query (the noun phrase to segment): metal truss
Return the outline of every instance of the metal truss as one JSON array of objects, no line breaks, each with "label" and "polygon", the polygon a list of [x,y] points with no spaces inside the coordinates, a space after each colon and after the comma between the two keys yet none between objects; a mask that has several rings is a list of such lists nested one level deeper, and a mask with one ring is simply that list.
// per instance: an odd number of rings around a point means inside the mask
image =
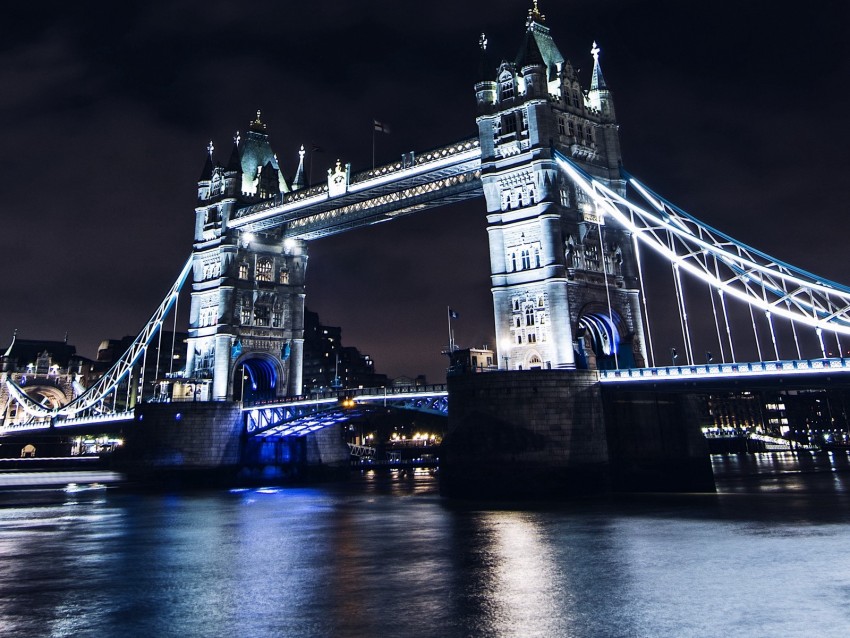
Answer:
[{"label": "metal truss", "polygon": [[83,412],[90,411],[90,415],[100,415],[111,412],[104,405],[104,399],[112,393],[125,380],[162,326],[163,320],[174,305],[192,267],[194,259],[190,256],[165,298],[128,349],[99,380],[66,405],[51,409],[45,408],[31,398],[16,384],[10,378],[6,378],[6,384],[12,397],[29,415],[53,420],[59,417],[73,418]]},{"label": "metal truss", "polygon": [[709,284],[722,296],[727,294],[762,310],[769,319],[773,315],[815,328],[820,339],[823,330],[850,335],[850,288],[800,269],[748,246],[709,226],[657,195],[623,170],[621,174],[650,207],[645,208],[627,200],[597,180],[564,155],[556,151],[555,155],[560,167],[592,202],[597,214],[608,216],[632,233],[636,239],[671,262],[674,268],[692,275]]},{"label": "metal truss", "polygon": [[245,414],[246,431],[251,435],[264,436],[301,436],[324,427],[362,417],[379,409],[388,408],[410,410],[447,417],[448,411],[448,397],[445,385],[434,385],[425,389],[417,388],[406,389],[366,388],[335,394],[331,397],[297,400],[266,405],[247,406],[242,410]]}]

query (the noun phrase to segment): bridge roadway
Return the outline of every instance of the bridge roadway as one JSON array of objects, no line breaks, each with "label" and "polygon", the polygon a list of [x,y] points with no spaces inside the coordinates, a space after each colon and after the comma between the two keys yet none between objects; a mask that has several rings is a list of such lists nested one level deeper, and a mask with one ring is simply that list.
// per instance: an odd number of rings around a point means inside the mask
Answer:
[{"label": "bridge roadway", "polygon": [[[720,392],[747,389],[798,389],[850,387],[850,358],[828,358],[823,359],[689,365],[598,371],[598,378],[602,387],[618,387],[623,389],[646,390],[662,388],[678,391]],[[329,425],[362,416],[367,405],[414,410],[448,416],[448,392],[445,384],[410,388],[365,388],[331,391],[307,397],[296,397],[242,406],[247,431],[253,435],[272,436],[300,436]],[[25,424],[0,428],[0,437],[33,431],[58,430],[79,433],[94,431],[106,424],[125,424],[134,420],[134,413],[130,411],[89,417]]]},{"label": "bridge roadway", "polygon": [[374,224],[432,207],[483,196],[481,177],[481,156],[478,138],[470,138],[420,154],[408,153],[399,161],[351,175],[341,194],[331,194],[328,183],[299,190],[239,209],[228,223],[228,227],[248,232],[257,232],[282,226],[286,238],[310,240],[332,235],[362,226]]}]

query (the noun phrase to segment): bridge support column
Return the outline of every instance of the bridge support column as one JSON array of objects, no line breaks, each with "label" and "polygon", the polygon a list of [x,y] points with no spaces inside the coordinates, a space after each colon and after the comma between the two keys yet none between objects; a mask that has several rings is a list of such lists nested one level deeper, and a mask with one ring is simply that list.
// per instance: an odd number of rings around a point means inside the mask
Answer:
[{"label": "bridge support column", "polygon": [[655,392],[623,392],[602,387],[593,371],[542,371],[498,372],[449,377],[449,426],[441,455],[440,490],[447,497],[497,499],[561,498],[573,495],[613,491],[715,491],[706,441],[702,437],[696,401],[687,395]]}]

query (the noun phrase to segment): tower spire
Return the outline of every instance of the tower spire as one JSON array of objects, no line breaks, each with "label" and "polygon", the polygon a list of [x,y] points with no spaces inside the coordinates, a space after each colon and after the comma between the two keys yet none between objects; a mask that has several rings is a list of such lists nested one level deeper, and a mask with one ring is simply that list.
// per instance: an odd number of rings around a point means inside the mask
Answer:
[{"label": "tower spire", "polygon": [[526,23],[526,27],[531,27],[532,23],[542,24],[545,20],[545,15],[541,14],[538,5],[538,0],[533,0],[533,8],[528,10],[528,17]]},{"label": "tower spire", "polygon": [[591,51],[594,60],[594,64],[591,82],[591,90],[607,90],[607,85],[604,79],[599,61],[599,54],[601,50],[594,40]]},{"label": "tower spire", "polygon": [[207,147],[207,155],[203,169],[199,179],[199,181],[208,181],[212,179],[213,169],[213,159],[214,145],[212,141],[210,141]]},{"label": "tower spire", "polygon": [[305,182],[304,169],[304,162],[305,152],[304,145],[302,144],[299,151],[299,165],[292,183],[293,190],[304,188],[306,184]]}]

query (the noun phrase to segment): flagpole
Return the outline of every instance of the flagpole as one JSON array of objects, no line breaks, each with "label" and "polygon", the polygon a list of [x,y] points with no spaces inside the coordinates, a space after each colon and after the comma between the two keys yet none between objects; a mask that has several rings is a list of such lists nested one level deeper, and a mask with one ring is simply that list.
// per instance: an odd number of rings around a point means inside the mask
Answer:
[{"label": "flagpole", "polygon": [[449,347],[449,351],[450,353],[454,351],[453,344],[453,339],[451,327],[451,308],[447,305],[447,321],[448,325]]},{"label": "flagpole", "polygon": [[376,127],[373,119],[372,136],[372,169],[374,172],[375,166],[375,137]]}]

